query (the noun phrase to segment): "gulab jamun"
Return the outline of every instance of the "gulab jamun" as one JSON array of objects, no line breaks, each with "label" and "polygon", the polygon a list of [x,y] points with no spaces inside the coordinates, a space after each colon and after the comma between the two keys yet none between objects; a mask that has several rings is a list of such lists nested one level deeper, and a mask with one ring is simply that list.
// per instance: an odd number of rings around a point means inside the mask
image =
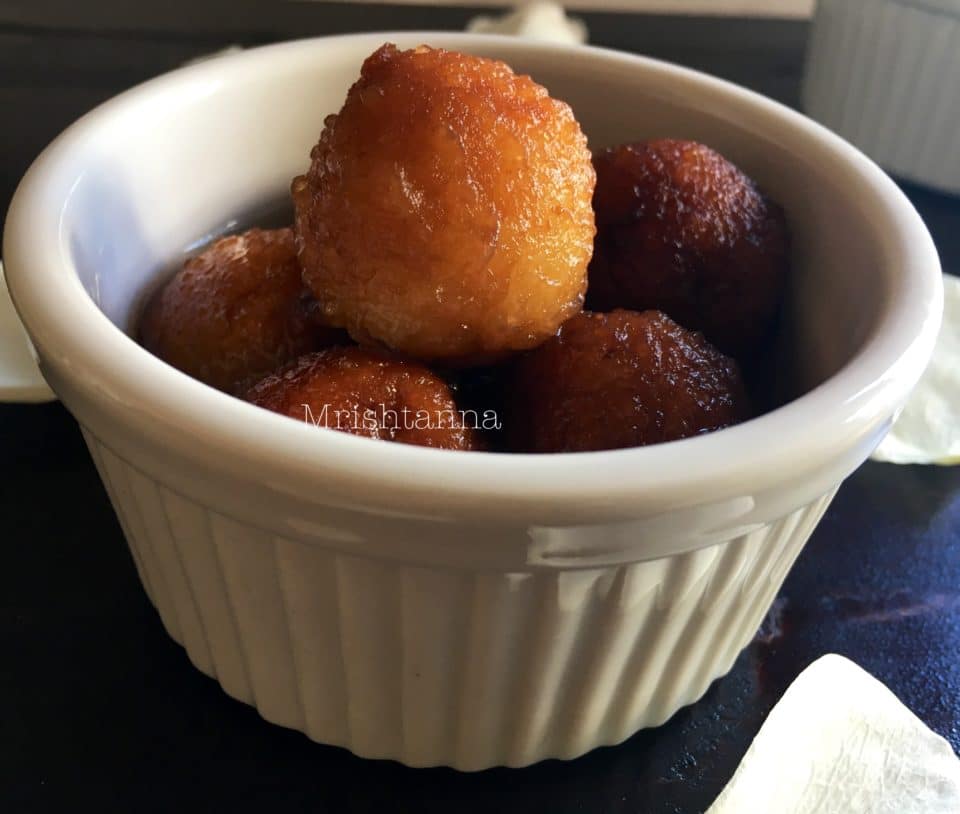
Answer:
[{"label": "gulab jamun", "polygon": [[783,211],[761,193],[752,180],[717,152],[697,142],[665,139],[624,145],[601,151],[594,156],[597,179],[594,201],[598,231],[594,255],[590,265],[587,308],[602,311],[618,308],[662,311],[687,328],[701,331],[725,353],[748,356],[772,329],[782,296],[788,264],[788,234]]},{"label": "gulab jamun", "polygon": [[595,230],[591,200],[596,178],[585,138],[568,104],[551,98],[544,88],[498,61],[424,46],[402,52],[389,43],[368,57],[339,114],[328,117],[306,174],[293,179],[292,190],[303,273],[330,323],[347,329],[355,340],[450,367],[480,363],[538,345],[582,307]]},{"label": "gulab jamun", "polygon": [[609,313],[582,312],[565,323],[555,337],[517,359],[512,372],[505,428],[511,447],[517,451],[542,453],[602,450],[647,445],[679,439],[727,427],[748,418],[749,408],[741,375],[736,362],[716,350],[700,334],[686,330],[661,312],[616,310]]},{"label": "gulab jamun", "polygon": [[252,229],[244,233],[221,238],[189,260],[148,302],[139,325],[142,344],[157,356],[187,374],[218,389],[231,392],[305,352],[339,341],[349,341],[343,332],[324,325],[316,302],[303,283],[291,228],[271,230]]},{"label": "gulab jamun", "polygon": [[352,346],[330,348],[305,355],[253,385],[244,396],[247,401],[272,411],[319,426],[370,438],[444,449],[465,450],[478,448],[478,442],[472,426],[466,424],[448,385],[427,368],[415,362],[400,359],[380,350]]}]

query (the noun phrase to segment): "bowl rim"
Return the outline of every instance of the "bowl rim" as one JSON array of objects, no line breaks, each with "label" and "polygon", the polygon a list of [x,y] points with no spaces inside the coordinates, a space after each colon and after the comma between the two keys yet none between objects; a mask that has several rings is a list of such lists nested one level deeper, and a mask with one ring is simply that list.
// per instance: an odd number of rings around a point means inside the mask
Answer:
[{"label": "bowl rim", "polygon": [[[788,107],[730,82],[662,61],[602,48],[531,42],[502,36],[423,31],[370,33],[319,37],[268,45],[183,67],[141,84],[103,103],[65,130],[34,162],[14,194],[5,226],[3,249],[14,303],[43,360],[116,415],[136,416],[137,431],[161,444],[173,444],[181,455],[283,490],[303,494],[306,486],[339,480],[366,494],[365,503],[409,501],[440,508],[446,502],[489,510],[493,500],[528,507],[583,501],[599,516],[630,500],[666,507],[741,494],[796,480],[804,472],[812,472],[890,422],[927,363],[939,328],[942,299],[939,259],[931,237],[908,198],[880,168],[840,137]],[[877,233],[890,268],[900,269],[872,334],[843,368],[817,387],[776,410],[722,431],[659,445],[608,451],[548,454],[460,452],[378,442],[293,421],[218,392],[165,364],[112,324],[82,287],[59,227],[60,213],[66,201],[63,177],[77,146],[154,94],[213,79],[234,83],[334,41],[371,51],[385,40],[406,47],[424,41],[451,48],[496,47],[508,62],[510,53],[602,62],[641,71],[696,98],[711,94],[732,115],[751,118],[767,133],[800,140],[872,202]]]}]

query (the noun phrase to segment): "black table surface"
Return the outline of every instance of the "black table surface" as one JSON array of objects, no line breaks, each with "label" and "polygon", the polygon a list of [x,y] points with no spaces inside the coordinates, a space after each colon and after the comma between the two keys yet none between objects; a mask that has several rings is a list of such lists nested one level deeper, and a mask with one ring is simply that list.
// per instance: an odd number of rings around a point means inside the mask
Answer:
[{"label": "black table surface", "polygon": [[[822,653],[846,654],[884,682],[930,726],[960,750],[960,469],[867,463],[846,482],[788,578],[758,636],[704,698],[661,727],[568,763],[549,761],[527,769],[464,774],[445,769],[413,770],[388,762],[366,761],[262,721],[253,709],[233,700],[191,666],[184,652],[166,636],[136,577],[121,533],[73,419],[59,404],[37,406],[0,405],[0,446],[5,464],[0,481],[0,515],[5,525],[0,591],[0,811],[112,811],[521,812],[703,812],[728,780],[767,714],[799,672]],[[353,30],[460,28],[476,10],[237,1],[226,8],[196,4],[72,3],[0,3],[0,98],[8,115],[0,132],[0,202],[5,212],[17,180],[40,149],[72,119],[119,90],[218,47]],[[690,64],[796,105],[808,25],[804,22],[586,14],[593,42]],[[960,274],[960,200],[904,185],[934,233],[946,270]]]}]

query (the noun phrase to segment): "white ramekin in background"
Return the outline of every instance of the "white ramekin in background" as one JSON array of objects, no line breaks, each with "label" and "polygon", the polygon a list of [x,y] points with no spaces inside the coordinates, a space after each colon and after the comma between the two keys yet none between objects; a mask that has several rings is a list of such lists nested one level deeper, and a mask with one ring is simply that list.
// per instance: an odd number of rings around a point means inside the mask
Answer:
[{"label": "white ramekin in background", "polygon": [[808,51],[802,102],[807,113],[860,148],[887,170],[900,177],[953,193],[960,193],[960,0],[818,0]]},{"label": "white ramekin in background", "polygon": [[[939,324],[942,296],[937,252],[918,214],[892,181],[866,157],[819,125],[757,94],[688,70],[610,51],[436,32],[339,37],[271,46],[191,66],[136,88],[91,112],[59,137],[31,167],[12,203],[4,234],[8,284],[49,384],[78,420],[120,521],[144,585],[165,626],[198,667],[271,720],[365,756],[474,769],[574,756],[658,723],[701,696],[748,641],[837,486],[878,444],[928,360]],[[199,237],[289,190],[329,112],[337,110],[364,57],[387,39],[406,47],[425,42],[502,58],[571,103],[594,146],[666,135],[704,140],[738,163],[785,207],[793,234],[794,259],[786,340],[800,397],[775,411],[721,432],[648,448],[549,456],[451,452],[379,442],[308,426],[218,393],[159,361],[125,334],[143,287]]]}]

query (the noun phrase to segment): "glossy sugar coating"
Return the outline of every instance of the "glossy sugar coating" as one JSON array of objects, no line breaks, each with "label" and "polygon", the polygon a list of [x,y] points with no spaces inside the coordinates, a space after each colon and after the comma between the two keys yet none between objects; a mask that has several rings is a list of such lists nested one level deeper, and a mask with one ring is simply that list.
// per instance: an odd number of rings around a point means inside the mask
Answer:
[{"label": "glossy sugar coating", "polygon": [[564,324],[557,336],[519,358],[513,370],[506,429],[513,450],[533,452],[559,452],[613,449],[659,443],[712,431],[743,421],[750,413],[738,364],[715,349],[699,333],[689,332],[660,312],[616,310],[608,314],[583,312]]},{"label": "glossy sugar coating", "polygon": [[709,340],[729,354],[748,354],[771,330],[782,297],[788,263],[788,235],[782,210],[763,196],[751,180],[717,152],[696,142],[665,139],[616,147],[599,152],[594,159],[598,179],[594,200],[598,231],[595,252],[590,268],[588,308],[604,311],[617,308],[662,310],[687,328],[703,331]]},{"label": "glossy sugar coating", "polygon": [[245,395],[246,400],[272,411],[321,426],[371,438],[438,448],[466,450],[476,448],[477,442],[471,427],[465,427],[462,416],[447,384],[420,364],[395,358],[382,351],[351,346],[330,348],[303,356],[254,385]]},{"label": "glossy sugar coating", "polygon": [[405,52],[387,44],[368,57],[339,114],[328,118],[307,173],[295,179],[292,185],[304,278],[321,302],[326,318],[365,344],[381,344],[415,357],[461,367],[538,345],[581,308],[595,231],[591,200],[595,177],[585,138],[568,105],[555,100],[529,77],[516,75],[504,63],[424,46]]},{"label": "glossy sugar coating", "polygon": [[231,392],[251,379],[255,380],[298,355],[347,338],[341,332],[323,325],[315,299],[303,285],[291,228],[272,230],[252,229],[241,234],[221,238],[187,262],[149,301],[139,324],[142,345],[168,363],[211,386]]}]

